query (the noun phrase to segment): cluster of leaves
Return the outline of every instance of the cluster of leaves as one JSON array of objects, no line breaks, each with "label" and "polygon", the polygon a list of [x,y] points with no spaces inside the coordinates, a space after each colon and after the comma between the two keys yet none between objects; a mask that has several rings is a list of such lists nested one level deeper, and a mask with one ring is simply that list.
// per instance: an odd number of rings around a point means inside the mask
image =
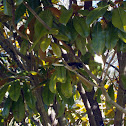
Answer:
[{"label": "cluster of leaves", "polygon": [[[79,115],[73,116],[72,113],[76,113],[75,109],[76,110],[81,108],[73,109],[72,108],[73,103],[74,105],[74,101],[80,97],[76,88],[77,83],[81,80],[77,76],[77,75],[71,72],[62,66],[52,66],[53,63],[63,64],[62,58],[67,62],[81,62],[89,66],[90,70],[94,75],[98,76],[102,76],[102,69],[101,64],[94,61],[95,54],[104,56],[105,50],[112,50],[112,49],[124,51],[126,46],[125,44],[126,40],[126,2],[121,1],[119,3],[100,1],[97,8],[91,8],[90,11],[81,9],[84,7],[73,4],[69,10],[64,7],[60,5],[57,7],[51,6],[57,4],[56,0],[51,2],[53,3],[47,6],[48,0],[45,2],[41,1],[44,7],[40,9],[41,2],[38,0],[35,1],[31,0],[27,0],[28,5],[27,7],[26,0],[13,0],[13,4],[11,0],[1,0],[0,11],[0,31],[5,38],[6,39],[10,39],[10,44],[14,45],[15,50],[17,51],[16,54],[20,56],[23,68],[19,66],[17,60],[13,59],[10,54],[10,51],[7,47],[5,51],[5,47],[0,40],[1,52],[7,56],[0,59],[1,63],[0,65],[0,69],[5,74],[1,74],[0,81],[0,103],[2,103],[1,110],[1,119],[10,120],[14,117],[17,122],[21,122],[26,116],[26,111],[29,115],[29,119],[33,114],[37,113],[36,106],[36,99],[34,96],[35,91],[42,87],[42,96],[45,107],[49,106],[54,103],[54,99],[56,99],[60,107],[58,113],[57,118],[62,116],[65,110],[66,119],[70,120],[71,123],[75,123],[78,118],[85,123],[84,119]],[[79,73],[83,74],[87,79],[93,82],[93,78],[88,75],[84,69],[79,69]],[[112,84],[108,89],[108,93],[113,100],[115,100],[114,95],[114,90]],[[99,88],[96,93],[98,102],[101,102],[100,97],[102,93]],[[93,89],[91,88],[93,87],[83,82],[85,90]],[[32,12],[35,12],[38,17],[35,17],[35,14]],[[37,86],[35,83],[37,77]],[[15,28],[15,23],[18,27]],[[15,29],[18,33],[19,34],[15,33]],[[66,104],[69,106],[66,109]],[[8,27],[9,23],[12,24]],[[11,30],[10,27],[14,27]],[[84,115],[84,112],[80,114]]]}]

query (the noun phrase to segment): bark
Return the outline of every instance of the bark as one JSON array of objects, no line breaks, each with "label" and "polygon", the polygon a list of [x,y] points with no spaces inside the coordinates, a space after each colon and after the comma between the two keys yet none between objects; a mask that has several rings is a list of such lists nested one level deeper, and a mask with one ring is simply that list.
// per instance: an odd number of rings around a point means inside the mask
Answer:
[{"label": "bark", "polygon": [[[126,76],[126,53],[118,52],[117,54],[119,66],[119,85],[117,97],[117,104],[118,104],[123,107],[125,107],[124,101],[125,97],[123,96],[125,96],[125,92],[126,88],[125,90],[124,85],[121,79],[123,74],[123,76]],[[117,126],[123,126],[124,125],[123,122],[124,122],[123,119],[123,113],[117,109],[116,109],[114,121],[114,125]]]},{"label": "bark", "polygon": [[87,97],[85,93],[85,91],[81,83],[78,83],[77,87],[78,85],[77,90],[78,90],[80,94],[84,104],[87,111],[88,116],[89,120],[90,126],[97,126],[96,123],[92,110],[89,102]]},{"label": "bark", "polygon": [[47,126],[51,125],[51,122],[49,118],[48,114],[45,110],[43,100],[42,102],[41,91],[42,90],[38,89],[37,90],[35,93],[37,101],[37,109],[41,116],[41,118],[43,126]]},{"label": "bark", "polygon": [[88,99],[91,106],[92,111],[96,122],[97,126],[104,126],[103,120],[102,117],[101,112],[99,108],[98,101],[97,103],[96,97],[94,100],[94,96],[95,92],[94,89],[90,92],[86,92],[86,95]]}]

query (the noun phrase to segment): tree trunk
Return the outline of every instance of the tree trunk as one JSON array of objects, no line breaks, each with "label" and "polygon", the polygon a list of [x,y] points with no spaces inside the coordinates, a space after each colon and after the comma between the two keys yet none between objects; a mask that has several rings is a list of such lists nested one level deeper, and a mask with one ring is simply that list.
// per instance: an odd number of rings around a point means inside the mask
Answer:
[{"label": "tree trunk", "polygon": [[78,87],[77,88],[80,94],[84,104],[87,111],[88,116],[89,120],[90,126],[97,126],[96,123],[92,110],[89,102],[85,93],[85,91],[81,83],[78,83]]},{"label": "tree trunk", "polygon": [[[125,91],[126,89],[124,87],[124,82],[122,82],[122,76],[126,76],[126,53],[124,53],[118,52],[117,54],[119,66],[119,84],[117,98],[117,104],[118,104],[123,107],[125,107],[124,100]],[[123,126],[124,125],[123,122],[124,122],[123,119],[123,113],[121,112],[117,109],[116,109],[114,121],[114,125],[117,126]]]},{"label": "tree trunk", "polygon": [[91,92],[86,92],[86,95],[88,99],[92,109],[94,117],[95,117],[95,119],[97,126],[104,126],[103,120],[102,117],[101,112],[99,108],[98,101],[97,103],[96,97],[94,100],[94,93],[95,95],[94,87]]}]

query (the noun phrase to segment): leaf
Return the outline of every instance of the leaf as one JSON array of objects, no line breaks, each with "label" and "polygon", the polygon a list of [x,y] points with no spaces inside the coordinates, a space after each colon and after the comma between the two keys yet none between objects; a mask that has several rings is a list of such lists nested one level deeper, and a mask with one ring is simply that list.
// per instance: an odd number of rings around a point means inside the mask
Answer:
[{"label": "leaf", "polygon": [[4,107],[2,112],[2,116],[6,118],[8,117],[10,110],[10,108],[12,104],[12,102],[10,98],[7,98],[4,104]]},{"label": "leaf", "polygon": [[16,5],[20,5],[23,1],[24,0],[16,0]]},{"label": "leaf", "polygon": [[119,30],[118,33],[119,38],[124,42],[126,43],[126,33]]},{"label": "leaf", "polygon": [[46,38],[41,42],[40,47],[43,52],[45,52],[48,47],[51,43],[51,39],[50,38]]},{"label": "leaf", "polygon": [[86,43],[86,39],[81,37],[78,37],[76,41],[77,48],[81,51],[81,52],[83,56],[86,52],[86,46],[85,48]]},{"label": "leaf", "polygon": [[24,83],[23,88],[24,93],[24,97],[28,106],[32,109],[35,109],[36,105],[36,100],[30,89],[30,87],[26,84],[28,83]]},{"label": "leaf", "polygon": [[59,39],[57,40],[69,41],[69,40],[67,36],[62,34],[57,34],[59,35],[55,35],[55,38]]},{"label": "leaf", "polygon": [[86,19],[86,22],[89,26],[92,22],[93,24],[93,21],[97,20],[99,17],[103,16],[106,11],[108,7],[109,6],[104,6],[106,7],[100,7],[96,8],[89,13]]},{"label": "leaf", "polygon": [[92,37],[92,47],[95,52],[99,55],[102,54],[103,51],[105,46],[105,36],[104,32],[101,27],[101,24],[99,23],[97,23],[94,28],[93,30]]},{"label": "leaf", "polygon": [[[52,24],[53,20],[52,13],[48,10],[44,10],[46,11],[42,11],[39,15],[40,18],[50,27],[52,27]],[[35,26],[35,36],[38,37],[37,39],[45,35],[46,33],[47,35],[47,29],[42,25],[44,24],[42,24],[37,20],[36,19]]]},{"label": "leaf", "polygon": [[17,102],[13,102],[12,105],[12,112],[14,117],[17,122],[20,122],[24,119],[25,115],[25,109],[23,100],[21,96],[20,97]]},{"label": "leaf", "polygon": [[73,9],[72,8],[68,10],[63,6],[61,6],[61,14],[59,20],[59,22],[65,25],[66,25],[73,13]]},{"label": "leaf", "polygon": [[61,57],[61,50],[57,44],[53,43],[51,45],[54,53],[58,56],[56,57]]},{"label": "leaf", "polygon": [[16,8],[15,15],[15,23],[18,23],[21,19],[21,18],[24,14],[25,12],[26,14],[26,8],[23,3],[21,4]]},{"label": "leaf", "polygon": [[49,32],[49,34],[56,35],[58,35],[59,31],[58,29],[54,28],[52,28]]},{"label": "leaf", "polygon": [[85,19],[82,17],[76,17],[78,16],[74,17],[73,22],[74,27],[79,34],[83,37],[85,38],[86,37],[89,35],[89,28],[87,24],[86,23]]},{"label": "leaf", "polygon": [[83,16],[87,16],[89,14],[89,10],[80,10],[77,12],[83,15]]},{"label": "leaf", "polygon": [[112,100],[114,100],[114,92],[113,85],[110,85],[108,89],[108,93]]},{"label": "leaf", "polygon": [[9,0],[3,0],[4,10],[4,14],[7,15],[11,16],[12,14],[12,7],[8,1]]},{"label": "leaf", "polygon": [[23,55],[26,55],[28,48],[28,42],[29,41],[26,40],[22,41],[20,51]]},{"label": "leaf", "polygon": [[35,76],[35,75],[39,74],[38,73],[34,71],[30,71],[31,75]]},{"label": "leaf", "polygon": [[47,85],[43,88],[42,94],[43,100],[46,105],[49,105],[53,103],[54,98],[55,94],[50,91],[49,88],[49,84],[45,84]]},{"label": "leaf", "polygon": [[63,99],[61,100],[65,101],[63,102],[71,106],[74,104],[74,99],[72,95],[70,98],[66,98],[62,92],[61,88],[62,84],[58,84],[57,87],[58,94],[61,95],[59,97]]},{"label": "leaf", "polygon": [[70,19],[66,26],[66,29],[68,30],[64,30],[62,31],[66,33],[65,34],[69,39],[69,40],[73,41],[77,38],[78,34],[74,27],[73,22],[72,18],[71,21]]},{"label": "leaf", "polygon": [[60,66],[56,68],[56,73],[57,81],[62,82],[60,83],[65,83],[66,81],[66,69],[64,67],[60,67]]},{"label": "leaf", "polygon": [[121,7],[117,8],[112,11],[112,24],[119,29],[124,32],[126,32],[126,14],[125,10]]},{"label": "leaf", "polygon": [[105,32],[105,44],[108,50],[109,49],[113,49],[116,45],[119,38],[118,37],[118,33],[116,28],[114,27],[113,27],[112,23],[111,25],[108,25],[108,27],[106,31]]},{"label": "leaf", "polygon": [[59,108],[57,118],[62,116],[64,113],[65,108],[65,104],[63,103],[59,103]]},{"label": "leaf", "polygon": [[100,97],[102,93],[101,89],[98,88],[95,94],[95,96],[97,100],[98,103],[101,103],[101,98]]},{"label": "leaf", "polygon": [[3,85],[0,89],[0,103],[1,103],[3,99],[8,88],[8,85],[4,86]]},{"label": "leaf", "polygon": [[51,76],[51,77],[49,85],[49,88],[52,93],[56,93],[56,85],[57,79],[55,73]]},{"label": "leaf", "polygon": [[10,91],[9,89],[9,94],[10,98],[14,101],[17,101],[20,95],[21,88],[20,83],[17,79],[16,81],[15,81],[12,83],[11,84]]},{"label": "leaf", "polygon": [[[45,28],[46,27],[42,25],[44,24],[42,24],[37,20],[36,20],[34,28],[35,27],[34,43],[33,44],[29,50],[30,53],[32,49],[40,42],[41,38],[47,34],[48,34],[49,31]],[[52,27],[53,18],[52,13],[48,10],[44,10],[46,11],[42,11],[39,15],[40,18],[50,27]]]},{"label": "leaf", "polygon": [[70,76],[67,76],[67,78],[66,82],[61,84],[61,91],[66,98],[70,98],[72,95],[72,89],[71,80]]}]

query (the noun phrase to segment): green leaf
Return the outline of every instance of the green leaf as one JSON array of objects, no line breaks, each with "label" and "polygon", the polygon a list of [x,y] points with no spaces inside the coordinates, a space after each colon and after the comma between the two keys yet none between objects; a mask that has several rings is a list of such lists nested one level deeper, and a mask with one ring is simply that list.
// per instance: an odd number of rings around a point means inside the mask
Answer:
[{"label": "green leaf", "polygon": [[112,21],[113,25],[119,29],[124,32],[126,32],[126,14],[125,10],[121,7],[114,9],[112,13]]},{"label": "green leaf", "polygon": [[99,8],[100,7],[104,7],[107,6],[108,2],[107,4],[107,1],[101,1],[97,4]]},{"label": "green leaf", "polygon": [[56,35],[55,34],[55,38],[59,39],[57,40],[69,41],[69,39],[66,35],[60,34]]},{"label": "green leaf", "polygon": [[55,73],[51,76],[51,77],[49,85],[49,88],[52,93],[56,93],[56,85],[57,79]]},{"label": "green leaf", "polygon": [[85,38],[86,37],[89,35],[89,28],[87,24],[86,23],[85,19],[82,17],[76,17],[78,16],[74,17],[73,22],[74,27],[79,34],[83,37]]},{"label": "green leaf", "polygon": [[22,97],[20,97],[17,102],[13,102],[12,107],[12,112],[14,117],[17,122],[20,122],[24,119],[25,115],[25,110],[24,103]]},{"label": "green leaf", "polygon": [[98,55],[102,54],[103,51],[105,46],[105,36],[104,32],[101,27],[101,24],[99,23],[97,23],[94,28],[93,30],[92,37],[92,47],[94,50]]},{"label": "green leaf", "polygon": [[64,113],[65,108],[65,104],[63,103],[59,103],[59,108],[57,118],[62,116]]},{"label": "green leaf", "polygon": [[40,47],[43,52],[45,52],[48,47],[51,43],[51,39],[50,38],[46,38],[41,42]]},{"label": "green leaf", "polygon": [[113,85],[110,85],[108,89],[108,93],[112,100],[114,100],[114,92]]},{"label": "green leaf", "polygon": [[12,104],[12,102],[10,98],[7,98],[4,104],[4,107],[2,112],[2,116],[6,118],[8,117],[10,110],[10,108]]},{"label": "green leaf", "polygon": [[68,10],[63,6],[61,6],[61,14],[59,20],[59,22],[65,25],[66,25],[73,13],[73,9],[72,8]]},{"label": "green leaf", "polygon": [[87,16],[89,14],[89,10],[80,10],[77,12],[83,15],[83,16]]},{"label": "green leaf", "polygon": [[16,5],[20,5],[23,1],[24,0],[16,0]]},{"label": "green leaf", "polygon": [[58,35],[59,31],[59,30],[55,28],[51,28],[53,29],[49,30],[49,34],[56,35]]},{"label": "green leaf", "polygon": [[28,42],[29,41],[26,40],[22,41],[20,51],[23,55],[26,55],[28,47]]},{"label": "green leaf", "polygon": [[119,38],[124,42],[126,43],[126,33],[119,30],[118,33]]},{"label": "green leaf", "polygon": [[67,77],[66,82],[61,84],[61,91],[66,98],[70,98],[72,95],[72,91],[73,87],[72,89],[71,79],[69,75],[67,75]]},{"label": "green leaf", "polygon": [[105,32],[105,41],[106,43],[105,44],[108,49],[113,49],[116,45],[119,38],[118,37],[118,30],[114,27],[113,26],[111,23],[109,26],[108,24],[108,27]]},{"label": "green leaf", "polygon": [[62,92],[61,88],[62,84],[58,84],[57,87],[58,95],[61,95],[58,97],[62,98],[63,102],[71,106],[74,104],[74,99],[72,95],[70,98],[66,98]]},{"label": "green leaf", "polygon": [[47,83],[46,85],[43,89],[42,94],[43,100],[46,105],[49,105],[53,103],[54,97],[56,95],[49,90],[49,85]]},{"label": "green leaf", "polygon": [[3,99],[8,88],[8,85],[1,87],[0,90],[0,103],[1,103]]},{"label": "green leaf", "polygon": [[36,100],[30,89],[30,87],[26,84],[28,83],[24,83],[23,88],[24,93],[24,97],[28,106],[32,109],[35,109],[36,105]]},{"label": "green leaf", "polygon": [[12,1],[4,0],[3,0],[4,10],[4,14],[7,15],[11,16],[12,14],[12,7],[9,2],[10,2]]},{"label": "green leaf", "polygon": [[124,43],[120,38],[117,44],[117,51],[119,51],[126,52],[126,43]]},{"label": "green leaf", "polygon": [[17,101],[19,98],[21,89],[20,82],[17,80],[12,83],[11,84],[10,91],[9,89],[9,94],[10,98],[14,101]]},{"label": "green leaf", "polygon": [[68,30],[64,30],[62,31],[66,33],[64,34],[70,39],[68,40],[74,41],[77,37],[78,34],[74,27],[73,22],[72,18],[71,21],[70,19],[66,26],[66,29]]},{"label": "green leaf", "polygon": [[[46,11],[42,11],[39,15],[40,18],[50,27],[52,27],[53,18],[52,13],[48,10],[44,10]],[[36,19],[35,26],[35,35],[37,38],[37,39],[47,34],[47,30],[48,31],[45,27],[46,26],[42,26],[44,25],[42,24],[37,20]]]},{"label": "green leaf", "polygon": [[95,93],[95,97],[93,98],[96,98],[98,103],[101,103],[101,98],[100,97],[102,93],[101,89],[98,88],[96,92]]},{"label": "green leaf", "polygon": [[106,7],[100,7],[96,8],[89,13],[86,20],[86,22],[89,26],[91,23],[94,23],[92,22],[98,19],[98,18],[104,15],[108,7],[109,6],[104,6]]},{"label": "green leaf", "polygon": [[61,66],[60,68],[60,66],[56,68],[56,73],[57,81],[62,82],[60,83],[65,83],[66,81],[66,69],[65,68]]},{"label": "green leaf", "polygon": [[85,48],[86,43],[86,39],[79,36],[76,41],[77,48],[81,51],[81,52],[83,56],[86,52],[86,46]]},{"label": "green leaf", "polygon": [[[50,32],[45,28],[46,27],[42,25],[44,24],[42,24],[37,20],[36,20],[34,28],[35,27],[34,43],[30,49],[29,50],[30,53],[32,49],[40,42],[42,37],[48,34]],[[46,11],[42,11],[39,15],[40,18],[50,27],[52,27],[53,19],[52,13],[48,10],[44,10]]]},{"label": "green leaf", "polygon": [[59,46],[57,44],[53,43],[51,45],[54,53],[55,53],[57,57],[61,57],[61,50]]},{"label": "green leaf", "polygon": [[112,12],[110,11],[106,11],[104,15],[104,17],[108,22],[111,21],[112,17]]},{"label": "green leaf", "polygon": [[26,12],[26,8],[23,3],[21,4],[16,8],[15,15],[15,22],[18,23],[21,19],[21,18],[24,14]]}]

